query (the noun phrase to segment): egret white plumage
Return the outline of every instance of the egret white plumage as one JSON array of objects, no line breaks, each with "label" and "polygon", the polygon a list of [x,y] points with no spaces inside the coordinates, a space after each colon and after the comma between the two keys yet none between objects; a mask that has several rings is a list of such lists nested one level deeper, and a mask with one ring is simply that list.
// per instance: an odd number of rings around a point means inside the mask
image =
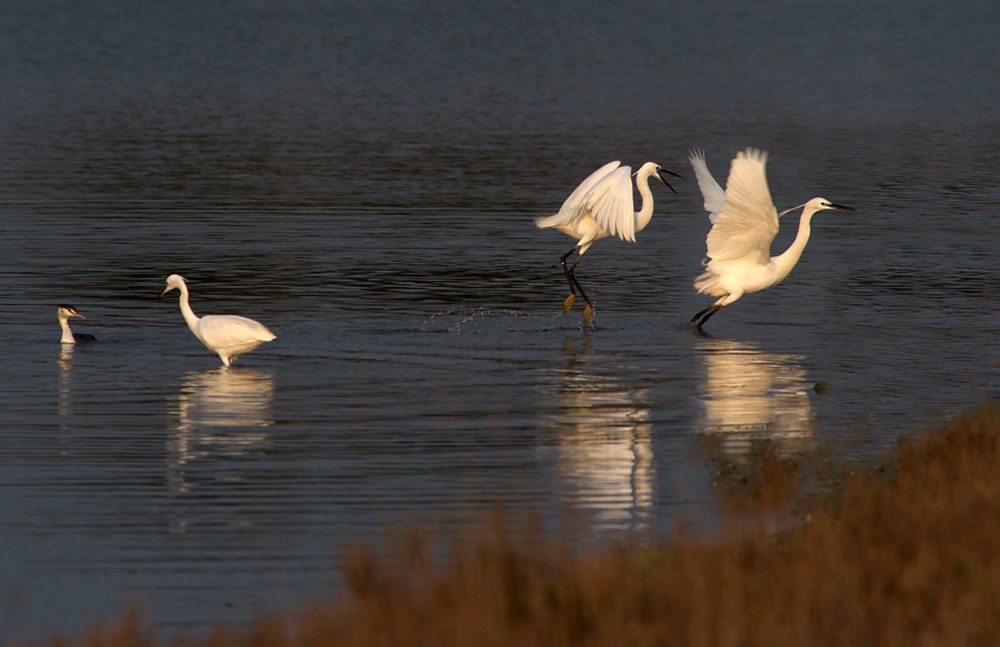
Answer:
[{"label": "egret white plumage", "polygon": [[91,342],[97,340],[94,335],[83,333],[74,334],[71,330],[68,321],[71,316],[86,319],[82,314],[78,313],[74,307],[69,305],[59,305],[57,312],[57,317],[61,327],[62,331],[61,343],[66,343],[70,344]]},{"label": "egret white plumage", "polygon": [[704,323],[721,308],[739,299],[742,295],[771,287],[785,279],[798,261],[810,237],[812,216],[818,211],[828,209],[854,210],[819,197],[781,213],[803,208],[796,237],[785,253],[771,257],[770,246],[779,229],[778,214],[772,202],[766,178],[767,151],[751,148],[738,152],[732,161],[725,191],[714,179],[708,170],[703,151],[692,151],[689,157],[713,225],[706,239],[708,260],[705,272],[694,281],[694,287],[701,293],[719,297],[715,303],[694,315],[690,322],[700,330]]},{"label": "egret white plumage", "polygon": [[184,278],[176,274],[171,274],[166,281],[166,286],[160,297],[174,289],[180,289],[180,307],[185,320],[194,335],[209,349],[217,353],[225,366],[230,366],[237,356],[251,351],[264,342],[269,342],[277,337],[264,326],[256,321],[239,315],[209,315],[199,318],[192,310],[189,304],[189,292]]},{"label": "egret white plumage", "polygon": [[[649,177],[656,177],[676,193],[664,177],[664,173],[680,177],[652,162],[644,163],[635,174],[635,184],[642,199],[642,206],[639,212],[634,212],[631,166],[621,166],[619,160],[606,164],[590,175],[570,194],[556,214],[535,219],[537,228],[553,228],[578,240],[577,244],[560,258],[571,292],[564,303],[564,314],[572,307],[577,291],[587,304],[584,313],[584,326],[588,324],[593,313],[593,305],[583,290],[574,273],[582,255],[598,240],[612,236],[634,243],[636,233],[647,226],[653,214],[653,198],[648,183]],[[575,251],[579,252],[571,268],[567,266],[567,259]]]}]

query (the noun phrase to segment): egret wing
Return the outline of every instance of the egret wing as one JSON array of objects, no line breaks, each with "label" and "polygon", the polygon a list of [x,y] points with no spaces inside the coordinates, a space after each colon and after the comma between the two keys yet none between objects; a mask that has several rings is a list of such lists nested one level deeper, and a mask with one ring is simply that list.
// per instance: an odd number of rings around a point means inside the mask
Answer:
[{"label": "egret wing", "polygon": [[199,325],[199,331],[203,339],[218,348],[229,348],[255,341],[272,341],[276,336],[260,323],[246,317],[235,315],[209,315],[201,318]]},{"label": "egret wing", "polygon": [[631,167],[622,166],[610,172],[589,191],[586,201],[586,209],[605,231],[626,241],[634,242],[636,225],[631,176]]},{"label": "egret wing", "polygon": [[703,150],[692,150],[689,159],[695,173],[699,186],[704,198],[704,207],[710,216],[710,221],[714,223],[721,209],[726,197],[726,193],[713,177],[708,169]]},{"label": "egret wing", "polygon": [[707,238],[708,256],[714,260],[730,260],[740,258],[757,251],[764,262],[770,257],[770,246],[778,230],[778,217],[769,192],[766,177],[766,167],[767,152],[751,148],[738,152],[732,162],[725,192],[725,199]]},{"label": "egret wing", "polygon": [[550,216],[537,218],[534,223],[540,228],[550,228],[569,223],[580,218],[584,215],[587,195],[593,187],[612,171],[620,167],[620,161],[612,161],[602,166],[586,178],[565,200],[558,213]]}]

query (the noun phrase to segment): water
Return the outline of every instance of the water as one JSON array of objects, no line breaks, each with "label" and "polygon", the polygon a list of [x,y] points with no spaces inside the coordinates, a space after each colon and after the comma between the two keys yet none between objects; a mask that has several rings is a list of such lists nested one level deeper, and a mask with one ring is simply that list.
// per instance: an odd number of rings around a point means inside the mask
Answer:
[{"label": "water", "polygon": [[[603,532],[668,531],[678,515],[710,525],[719,513],[701,437],[708,433],[736,461],[762,436],[792,456],[820,451],[848,458],[879,457],[901,435],[919,431],[997,393],[998,345],[998,98],[1000,8],[994,3],[760,2],[738,9],[724,3],[505,3],[111,2],[50,1],[5,4],[0,45],[0,236],[2,383],[0,387],[0,639],[78,631],[97,616],[112,617],[133,594],[168,629],[197,629],[295,603],[337,585],[337,556],[356,539],[377,542],[387,524],[417,520],[459,526],[499,503],[539,511],[554,526],[568,508],[580,511]],[[859,211],[820,213],[802,262],[782,286],[744,299],[713,318],[703,339],[676,327],[708,302],[693,292],[708,224],[685,156],[701,147],[720,180],[736,146],[768,148],[771,191],[780,209],[822,195]],[[578,274],[597,304],[596,330],[580,330],[580,310],[559,316],[566,288],[556,262],[572,242],[556,232],[534,230],[532,217],[551,213],[582,178],[611,158],[635,165],[650,159],[682,174],[677,197],[655,185],[656,214],[636,245],[602,240],[583,259]],[[189,278],[195,312],[246,313],[279,335],[228,371],[186,331],[174,295],[156,300],[168,273]],[[100,338],[92,347],[60,348],[55,308],[71,302],[89,319],[72,324]],[[774,247],[783,250],[795,231],[788,220]]]}]

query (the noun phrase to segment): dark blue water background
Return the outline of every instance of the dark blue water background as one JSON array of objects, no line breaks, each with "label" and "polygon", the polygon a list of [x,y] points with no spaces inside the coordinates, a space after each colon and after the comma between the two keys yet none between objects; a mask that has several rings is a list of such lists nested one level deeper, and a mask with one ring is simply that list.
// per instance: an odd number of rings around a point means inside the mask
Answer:
[{"label": "dark blue water background", "polygon": [[[566,510],[578,510],[602,532],[670,530],[677,514],[710,526],[719,515],[705,435],[739,461],[753,439],[768,438],[791,457],[819,452],[850,459],[878,458],[897,441],[996,394],[1000,327],[1000,118],[1000,6],[995,2],[457,2],[331,1],[133,2],[42,0],[0,6],[0,558],[0,639],[78,631],[96,616],[113,617],[133,594],[166,629],[197,629],[299,601],[337,585],[337,555],[355,539],[378,542],[387,523],[433,520],[456,528],[502,501],[515,510],[534,509],[555,526]],[[782,286],[743,299],[712,319],[705,339],[676,328],[709,301],[692,290],[709,225],[686,156],[701,147],[721,182],[734,149],[751,145],[770,150],[769,185],[780,210],[820,195],[858,210],[820,213],[804,258]],[[559,315],[566,288],[556,261],[572,242],[557,232],[535,230],[532,218],[552,213],[582,178],[611,158],[636,166],[649,159],[684,175],[675,195],[655,185],[655,217],[636,244],[602,240],[585,257],[578,272],[597,304],[596,330],[581,330],[579,309]],[[185,328],[174,295],[156,300],[168,273],[187,276],[195,312],[249,314],[279,336],[226,372]],[[90,347],[61,348],[54,310],[68,301],[88,318],[73,325],[100,338]],[[791,215],[774,246],[783,250],[796,228]]]}]

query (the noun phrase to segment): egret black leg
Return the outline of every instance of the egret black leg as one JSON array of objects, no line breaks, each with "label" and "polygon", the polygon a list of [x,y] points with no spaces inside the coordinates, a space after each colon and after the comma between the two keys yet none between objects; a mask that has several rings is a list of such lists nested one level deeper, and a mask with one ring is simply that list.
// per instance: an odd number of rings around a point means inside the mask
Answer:
[{"label": "egret black leg", "polygon": [[690,323],[694,323],[706,313],[710,310],[716,306],[713,304],[698,312],[691,318]]},{"label": "egret black leg", "polygon": [[571,294],[564,303],[564,313],[568,312],[572,305],[577,293],[583,298],[587,305],[584,312],[584,326],[588,325],[593,313],[593,305],[575,275],[575,269],[580,260],[581,256],[578,254],[572,266],[567,266],[566,262],[571,254],[580,248],[575,247],[561,257],[561,263],[571,290]]},{"label": "egret black leg", "polygon": [[566,262],[569,256],[573,254],[573,252],[577,250],[577,247],[573,247],[565,254],[561,258],[561,264],[567,279],[572,294],[575,295],[576,291],[574,272],[576,265],[579,261],[579,255],[571,268],[567,266]]},{"label": "egret black leg", "polygon": [[571,277],[576,286],[576,289],[587,304],[593,309],[592,303],[583,290],[581,285],[578,280],[575,276],[575,274],[572,274]]},{"label": "egret black leg", "polygon": [[720,305],[714,305],[699,313],[692,319],[693,323],[697,318],[697,328],[701,329],[704,324],[717,312],[723,307]]}]

